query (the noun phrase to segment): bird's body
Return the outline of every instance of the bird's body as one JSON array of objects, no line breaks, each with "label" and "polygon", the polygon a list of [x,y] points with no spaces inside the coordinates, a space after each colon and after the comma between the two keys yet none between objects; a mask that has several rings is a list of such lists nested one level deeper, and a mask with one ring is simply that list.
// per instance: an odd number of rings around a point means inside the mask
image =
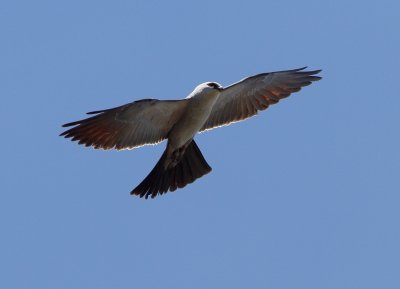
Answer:
[{"label": "bird's body", "polygon": [[219,86],[216,88],[210,87],[208,82],[200,85],[186,98],[187,104],[181,117],[173,126],[168,137],[168,143],[171,147],[171,149],[177,149],[192,139],[195,135],[202,127],[208,118],[217,99],[223,88]]},{"label": "bird's body", "polygon": [[173,101],[162,101],[153,99],[141,100],[115,108],[88,113],[96,115],[80,121],[65,124],[64,127],[74,126],[60,135],[88,146],[106,149],[120,149],[133,148],[148,144],[156,144],[167,138],[167,146],[159,161],[149,174],[131,193],[143,197],[152,197],[181,188],[207,173],[211,170],[193,139],[195,135],[199,132],[243,120],[254,115],[259,111],[265,109],[271,104],[277,103],[280,99],[286,97],[312,82],[320,79],[316,74],[321,71],[302,71],[301,69],[259,74],[242,80],[225,88],[214,82],[209,82],[201,84],[185,99]]}]

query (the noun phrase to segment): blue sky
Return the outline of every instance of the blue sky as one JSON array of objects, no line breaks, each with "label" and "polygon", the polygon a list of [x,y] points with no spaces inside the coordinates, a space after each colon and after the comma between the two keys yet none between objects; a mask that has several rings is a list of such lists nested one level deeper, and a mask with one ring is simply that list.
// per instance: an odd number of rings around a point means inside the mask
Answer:
[{"label": "blue sky", "polygon": [[[0,65],[1,125],[0,266],[0,288],[18,289],[23,288],[119,288],[163,289],[196,288],[252,288],[307,289],[400,288],[400,211],[400,158],[398,73],[400,44],[397,1],[219,1],[4,1],[0,7]],[[198,135],[196,140],[213,171],[184,189],[147,201],[130,196],[129,192],[146,176],[162,153],[165,143],[130,151],[99,151],[79,146],[58,136],[63,123],[82,118],[85,112],[119,105],[143,98],[175,99],[185,97],[199,83],[212,80],[227,85],[256,73],[306,66],[322,70],[323,79],[248,121]]]}]

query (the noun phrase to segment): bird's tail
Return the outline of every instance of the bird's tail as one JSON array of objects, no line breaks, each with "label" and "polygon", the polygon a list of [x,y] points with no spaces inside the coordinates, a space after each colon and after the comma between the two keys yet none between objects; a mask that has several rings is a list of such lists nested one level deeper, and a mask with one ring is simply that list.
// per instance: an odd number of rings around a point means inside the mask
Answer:
[{"label": "bird's tail", "polygon": [[194,140],[193,139],[187,147],[180,161],[173,167],[165,168],[165,162],[167,158],[167,148],[164,152],[160,159],[152,170],[148,175],[136,188],[131,191],[131,195],[136,195],[147,198],[149,197],[154,198],[159,194],[161,195],[169,191],[174,191],[178,188],[181,188],[210,172],[211,168],[206,161]]}]

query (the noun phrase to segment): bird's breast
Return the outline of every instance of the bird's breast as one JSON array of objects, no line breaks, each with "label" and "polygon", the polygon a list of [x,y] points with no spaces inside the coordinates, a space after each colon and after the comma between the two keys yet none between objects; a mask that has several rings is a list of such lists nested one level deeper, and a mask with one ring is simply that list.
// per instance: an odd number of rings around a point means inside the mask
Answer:
[{"label": "bird's breast", "polygon": [[178,148],[185,144],[188,141],[193,138],[195,134],[199,131],[207,120],[217,99],[217,96],[212,97],[191,98],[187,106],[185,111],[179,120],[174,126],[171,131],[168,138],[170,145],[172,145],[176,148]]}]

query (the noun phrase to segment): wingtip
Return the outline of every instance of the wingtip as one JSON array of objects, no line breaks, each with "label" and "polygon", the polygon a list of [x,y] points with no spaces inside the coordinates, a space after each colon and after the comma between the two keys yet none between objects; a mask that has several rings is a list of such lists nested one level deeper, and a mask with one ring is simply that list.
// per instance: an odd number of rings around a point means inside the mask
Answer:
[{"label": "wingtip", "polygon": [[75,121],[77,122],[73,122],[67,123],[62,125],[62,127],[70,127],[76,125],[80,123],[80,121]]},{"label": "wingtip", "polygon": [[318,70],[309,71],[309,73],[315,75],[313,74],[318,74],[323,71],[321,70],[323,69],[318,69]]},{"label": "wingtip", "polygon": [[323,69],[313,70],[305,71],[302,69],[298,69],[294,71],[292,71],[296,74],[310,77],[312,81],[317,81],[321,79],[323,78],[321,76],[317,76],[322,70]]},{"label": "wingtip", "polygon": [[297,72],[302,71],[307,68],[309,67],[307,66],[303,66],[305,67],[301,67],[299,68],[286,70],[278,71],[276,72]]},{"label": "wingtip", "polygon": [[303,67],[291,70],[290,71],[296,72],[301,71],[305,72],[303,73],[313,74],[317,74],[323,71],[321,70],[323,69],[312,70],[310,71],[302,71],[306,69],[309,67],[307,66],[305,66]]},{"label": "wingtip", "polygon": [[310,77],[314,78],[311,80],[314,81],[318,81],[322,79],[322,76],[316,74],[318,74],[323,70],[321,69],[318,70],[311,71],[309,72]]},{"label": "wingtip", "polygon": [[293,70],[296,71],[301,71],[308,68],[308,66],[306,66],[299,68]]}]

